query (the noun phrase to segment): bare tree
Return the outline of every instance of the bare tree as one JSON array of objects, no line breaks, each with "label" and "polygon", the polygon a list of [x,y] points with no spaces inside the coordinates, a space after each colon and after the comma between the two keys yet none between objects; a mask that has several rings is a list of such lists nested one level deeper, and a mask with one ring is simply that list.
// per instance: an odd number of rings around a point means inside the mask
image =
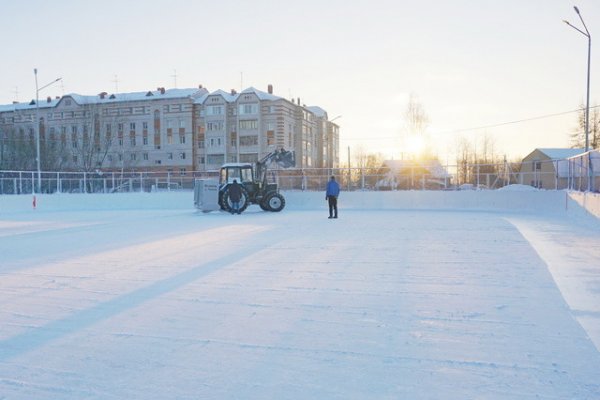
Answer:
[{"label": "bare tree", "polygon": [[3,128],[0,132],[0,169],[7,170],[35,170],[35,164],[36,151],[33,130],[31,130],[29,135],[26,135],[24,129],[19,129],[11,126]]},{"label": "bare tree", "polygon": [[404,115],[407,132],[410,135],[418,135],[423,136],[429,124],[429,118],[424,109],[423,105],[418,101],[418,97],[413,93],[411,93],[409,99]]},{"label": "bare tree", "polygon": [[456,153],[457,177],[458,183],[465,183],[470,181],[470,170],[469,165],[474,157],[474,152],[472,143],[469,140],[462,136],[461,136],[456,139]]},{"label": "bare tree", "polygon": [[380,153],[369,153],[363,145],[359,145],[355,147],[353,152],[354,156],[354,166],[357,166],[352,172],[352,179],[362,187],[362,185],[374,187],[378,179],[381,179],[380,172],[383,167],[384,156]]},{"label": "bare tree", "polygon": [[429,125],[429,117],[426,112],[423,105],[419,101],[417,96],[411,93],[409,100],[404,113],[404,119],[405,125],[403,141],[403,146],[408,149],[413,156],[417,156],[422,159],[437,159],[434,153],[427,133],[427,129]]},{"label": "bare tree", "polygon": [[[590,110],[589,127],[589,143],[590,149],[598,149],[600,146],[600,110],[597,105]],[[585,148],[585,107],[582,103],[580,106],[580,110],[577,115],[577,127],[570,135],[571,148]]]}]

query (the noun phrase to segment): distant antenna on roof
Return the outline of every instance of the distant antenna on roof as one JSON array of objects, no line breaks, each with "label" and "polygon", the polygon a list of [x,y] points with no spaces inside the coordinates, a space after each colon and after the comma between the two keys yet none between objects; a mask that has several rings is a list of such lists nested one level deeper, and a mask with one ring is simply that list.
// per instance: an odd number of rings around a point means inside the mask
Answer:
[{"label": "distant antenna on roof", "polygon": [[115,79],[111,81],[114,83],[115,83],[115,93],[118,93],[119,92],[118,87],[119,79],[118,81],[118,77],[115,73],[114,78]]},{"label": "distant antenna on roof", "polygon": [[240,92],[244,91],[243,90],[243,72],[240,72]]},{"label": "distant antenna on roof", "polygon": [[177,72],[175,68],[174,70],[174,74],[169,77],[172,77],[174,80],[174,88],[177,88]]},{"label": "distant antenna on roof", "polygon": [[15,101],[19,102],[18,101],[18,97],[19,93],[18,86],[15,86],[15,88],[13,92],[15,95]]}]

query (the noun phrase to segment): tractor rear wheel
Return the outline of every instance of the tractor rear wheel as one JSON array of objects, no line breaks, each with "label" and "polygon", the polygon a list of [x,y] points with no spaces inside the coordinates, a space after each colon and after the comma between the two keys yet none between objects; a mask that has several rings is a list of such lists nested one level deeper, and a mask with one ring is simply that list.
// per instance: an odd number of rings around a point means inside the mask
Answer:
[{"label": "tractor rear wheel", "polygon": [[[231,200],[229,196],[229,188],[226,188],[222,196],[221,208],[225,211],[232,212],[232,204]],[[249,198],[247,190],[243,187],[241,187],[241,195],[239,207],[239,213],[243,212],[249,205]]]}]

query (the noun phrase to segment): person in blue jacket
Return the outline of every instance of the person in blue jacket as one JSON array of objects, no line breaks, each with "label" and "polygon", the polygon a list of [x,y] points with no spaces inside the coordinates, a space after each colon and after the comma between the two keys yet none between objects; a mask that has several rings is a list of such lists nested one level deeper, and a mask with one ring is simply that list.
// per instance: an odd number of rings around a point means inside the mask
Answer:
[{"label": "person in blue jacket", "polygon": [[329,219],[338,218],[337,199],[339,195],[340,191],[340,187],[334,176],[332,176],[327,184],[326,193],[326,199],[329,205]]}]

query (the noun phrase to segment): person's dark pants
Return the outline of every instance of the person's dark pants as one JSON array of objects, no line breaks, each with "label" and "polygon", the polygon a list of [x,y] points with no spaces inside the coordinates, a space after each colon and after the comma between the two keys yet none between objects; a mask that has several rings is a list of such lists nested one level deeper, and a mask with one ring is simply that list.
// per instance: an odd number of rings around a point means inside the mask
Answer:
[{"label": "person's dark pants", "polygon": [[329,217],[332,218],[337,218],[338,214],[337,205],[337,197],[333,196],[329,196],[328,198],[329,210]]}]

